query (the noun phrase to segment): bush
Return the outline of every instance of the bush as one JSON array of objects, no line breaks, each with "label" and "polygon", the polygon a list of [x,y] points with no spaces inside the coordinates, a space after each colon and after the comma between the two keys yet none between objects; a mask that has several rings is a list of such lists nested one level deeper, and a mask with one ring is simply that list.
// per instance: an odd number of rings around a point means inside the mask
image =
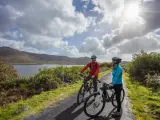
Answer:
[{"label": "bush", "polygon": [[[52,89],[55,89],[61,86],[61,85],[70,84],[80,80],[80,76],[77,74],[80,70],[83,67],[69,67],[71,68],[63,67],[55,67],[57,68],[43,69],[37,74],[33,77],[27,78],[19,78],[15,76],[14,79],[11,80],[6,78],[4,79],[8,79],[4,81],[4,80],[0,82],[0,106],[6,105],[6,104],[14,102],[21,99],[25,99],[32,96],[36,94],[39,94],[44,91],[48,91]],[[87,73],[87,72],[88,71],[84,72]]]},{"label": "bush", "polygon": [[108,70],[112,68],[112,64],[109,62],[103,62],[105,63],[101,63],[100,66],[100,72],[103,72]]},{"label": "bush", "polygon": [[146,76],[146,84],[150,87],[154,88],[154,90],[160,90],[160,76],[156,74],[152,76],[149,74],[147,75]]},{"label": "bush", "polygon": [[16,71],[13,67],[12,65],[9,65],[1,61],[0,62],[0,82],[11,81],[19,77],[18,76],[18,75]]},{"label": "bush", "polygon": [[153,87],[154,87],[158,88],[157,87],[159,84],[159,76],[158,76],[160,73],[160,53],[150,53],[148,54],[143,51],[140,52],[142,53],[136,54],[134,55],[133,58],[132,62],[127,66],[127,71],[129,72],[130,76],[141,82],[146,85]]},{"label": "bush", "polygon": [[[44,74],[48,76],[49,76],[51,75],[56,77],[60,79],[61,82],[68,83],[72,83],[77,81],[80,80],[80,76],[78,75],[79,71],[83,68],[82,67],[78,67],[74,66],[69,68],[67,67],[58,67],[51,69],[44,69],[39,72],[36,76],[36,77],[41,75]],[[87,72],[86,70],[85,75]]]}]

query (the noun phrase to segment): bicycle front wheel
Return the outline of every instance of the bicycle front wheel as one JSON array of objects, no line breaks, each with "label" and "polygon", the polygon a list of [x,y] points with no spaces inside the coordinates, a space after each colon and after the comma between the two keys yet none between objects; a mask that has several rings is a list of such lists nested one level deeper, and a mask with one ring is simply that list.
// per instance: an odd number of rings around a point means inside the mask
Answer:
[{"label": "bicycle front wheel", "polygon": [[84,113],[89,117],[93,117],[91,118],[98,116],[103,110],[105,106],[105,103],[103,99],[102,94],[101,94],[98,92],[92,94],[85,100],[84,107]]}]

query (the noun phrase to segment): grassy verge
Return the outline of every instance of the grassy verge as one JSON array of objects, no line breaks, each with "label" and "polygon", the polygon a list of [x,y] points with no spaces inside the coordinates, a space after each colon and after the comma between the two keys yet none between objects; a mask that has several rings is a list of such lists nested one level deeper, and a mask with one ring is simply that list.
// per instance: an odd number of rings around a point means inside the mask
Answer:
[{"label": "grassy verge", "polygon": [[111,72],[111,70],[107,70],[109,71],[100,72],[98,78],[99,79],[105,75]]},{"label": "grassy verge", "polygon": [[[29,115],[34,114],[36,114],[40,112],[45,108],[51,105],[53,105],[59,100],[65,99],[67,97],[78,91],[82,83],[83,82],[79,81],[78,82],[73,84],[64,86],[55,90],[44,92],[39,95],[36,95],[31,98],[28,99],[23,101],[24,100],[21,100],[15,103],[7,105],[6,107],[0,108],[0,120],[20,120],[24,118]],[[100,78],[106,74],[110,72],[110,70],[109,70],[105,72],[101,72],[99,75],[99,79]]]},{"label": "grassy verge", "polygon": [[159,120],[160,118],[160,91],[154,92],[153,92],[151,88],[147,88],[142,85],[141,85],[137,82],[130,79],[128,74],[126,73],[124,74],[124,78],[128,91],[128,95],[131,101],[131,107],[134,114],[136,118],[136,120]]}]

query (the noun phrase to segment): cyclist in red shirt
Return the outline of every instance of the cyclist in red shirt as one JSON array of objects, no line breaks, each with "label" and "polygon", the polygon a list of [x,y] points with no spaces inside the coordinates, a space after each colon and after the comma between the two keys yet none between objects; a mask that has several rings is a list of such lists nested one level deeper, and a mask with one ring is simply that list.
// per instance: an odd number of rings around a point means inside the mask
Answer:
[{"label": "cyclist in red shirt", "polygon": [[90,71],[88,76],[86,80],[87,81],[91,79],[93,80],[94,92],[97,92],[97,84],[98,76],[100,65],[96,62],[96,58],[98,58],[94,55],[91,56],[92,62],[90,62],[79,72],[83,73],[87,68],[90,68]]}]

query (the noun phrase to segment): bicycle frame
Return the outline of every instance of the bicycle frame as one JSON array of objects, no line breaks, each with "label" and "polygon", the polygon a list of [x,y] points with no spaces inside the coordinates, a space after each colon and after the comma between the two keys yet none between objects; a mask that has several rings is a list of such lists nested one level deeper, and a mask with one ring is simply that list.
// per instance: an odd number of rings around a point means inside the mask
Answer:
[{"label": "bicycle frame", "polygon": [[[100,89],[102,93],[103,97],[107,98],[111,103],[111,101],[112,97],[114,93],[114,90],[109,88],[109,84],[103,83],[103,85]],[[109,91],[111,91],[111,95],[109,95]]]},{"label": "bicycle frame", "polygon": [[[104,97],[108,98],[110,102],[112,97],[114,93],[115,92],[111,89],[108,89],[107,91],[106,89],[106,94],[105,96],[103,91],[103,93]],[[109,90],[113,93],[110,95],[109,95],[108,90]]]}]

